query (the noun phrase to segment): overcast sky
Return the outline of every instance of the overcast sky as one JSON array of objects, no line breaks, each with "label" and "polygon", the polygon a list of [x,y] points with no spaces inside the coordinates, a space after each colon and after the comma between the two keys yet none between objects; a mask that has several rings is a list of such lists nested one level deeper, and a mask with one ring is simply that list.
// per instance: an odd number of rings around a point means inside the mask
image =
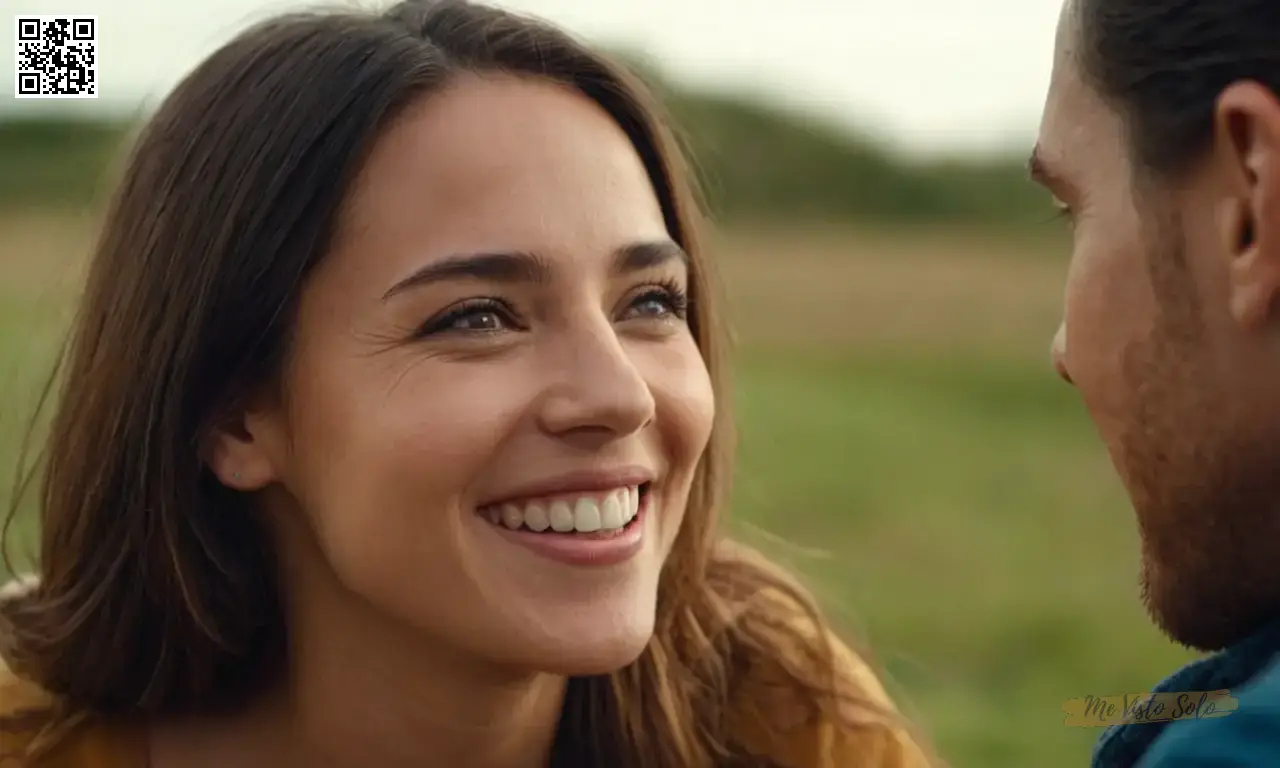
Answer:
[{"label": "overcast sky", "polygon": [[[498,0],[499,4],[543,16],[595,41],[636,45],[657,58],[670,74],[687,82],[741,88],[871,130],[887,140],[917,151],[998,149],[1023,145],[1033,137],[1050,67],[1053,36],[1060,0]],[[305,0],[0,0],[0,8],[23,14],[97,13],[100,101],[58,103],[57,107],[76,110],[119,109],[154,103],[191,67],[246,24],[282,9],[316,4]],[[0,109],[47,107],[52,103],[13,100],[14,32],[9,32],[0,80]],[[365,7],[385,4],[359,0]]]}]

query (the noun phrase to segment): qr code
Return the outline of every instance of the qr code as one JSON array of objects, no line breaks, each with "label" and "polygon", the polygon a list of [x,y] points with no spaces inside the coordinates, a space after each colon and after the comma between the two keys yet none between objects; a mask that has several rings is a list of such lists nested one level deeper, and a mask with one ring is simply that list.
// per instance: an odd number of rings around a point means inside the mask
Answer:
[{"label": "qr code", "polygon": [[16,16],[16,65],[15,80],[16,98],[97,98],[96,16]]}]

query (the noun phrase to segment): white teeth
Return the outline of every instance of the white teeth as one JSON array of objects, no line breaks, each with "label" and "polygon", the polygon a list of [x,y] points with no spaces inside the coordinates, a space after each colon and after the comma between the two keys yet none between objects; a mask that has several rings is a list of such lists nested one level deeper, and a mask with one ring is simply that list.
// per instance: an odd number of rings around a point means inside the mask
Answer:
[{"label": "white teeth", "polygon": [[589,533],[601,530],[601,515],[599,506],[595,499],[585,497],[578,500],[574,508],[574,529],[579,532]]},{"label": "white teeth", "polygon": [[629,491],[621,491],[608,494],[605,499],[600,511],[601,528],[612,530],[622,528],[626,521],[623,512],[623,506],[619,502],[619,495],[629,499]]},{"label": "white teeth", "polygon": [[569,532],[574,530],[574,513],[567,503],[563,501],[556,501],[551,504],[549,510],[550,524],[553,531],[560,532]]},{"label": "white teeth", "polygon": [[547,511],[541,504],[533,503],[526,508],[524,515],[524,523],[527,527],[536,532],[541,532],[550,527],[550,519]]},{"label": "white teeth", "polygon": [[549,503],[532,502],[522,506],[511,502],[483,511],[490,521],[513,530],[524,527],[536,532],[550,530],[561,533],[574,532],[587,533],[620,530],[637,516],[640,498],[639,488],[634,486],[615,490],[603,495],[595,494],[582,496],[575,499],[559,499]]}]

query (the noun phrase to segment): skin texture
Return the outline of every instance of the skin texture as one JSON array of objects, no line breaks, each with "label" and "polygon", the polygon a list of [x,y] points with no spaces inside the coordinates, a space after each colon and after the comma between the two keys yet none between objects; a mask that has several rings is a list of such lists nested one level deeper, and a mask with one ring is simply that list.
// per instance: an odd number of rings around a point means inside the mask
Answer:
[{"label": "skin texture", "polygon": [[1280,467],[1280,404],[1274,388],[1280,372],[1280,345],[1274,301],[1280,286],[1280,107],[1271,93],[1249,83],[1233,84],[1218,100],[1212,144],[1190,169],[1173,176],[1134,166],[1123,108],[1103,97],[1085,75],[1079,58],[1080,23],[1073,3],[1066,4],[1060,21],[1052,76],[1031,175],[1051,191],[1071,223],[1075,240],[1065,293],[1064,318],[1053,345],[1054,367],[1080,394],[1132,500],[1142,540],[1142,597],[1154,621],[1174,640],[1202,650],[1221,649],[1280,613],[1280,582],[1274,567],[1280,556],[1280,516],[1276,468]]},{"label": "skin texture", "polygon": [[[151,739],[155,765],[269,764],[530,766],[545,764],[567,676],[611,672],[638,657],[652,634],[659,574],[681,523],[693,474],[709,438],[715,403],[707,371],[670,286],[683,291],[689,279],[640,160],[622,131],[590,100],[553,84],[495,75],[468,75],[408,110],[377,144],[346,207],[335,248],[303,293],[292,354],[279,390],[265,392],[210,445],[210,465],[224,484],[257,496],[279,553],[292,647],[291,686],[229,721],[169,726]],[[588,568],[555,563],[504,540],[475,510],[567,472],[639,467],[654,474],[640,554],[620,565]],[[535,255],[546,269],[545,280],[450,279],[387,292],[416,271],[456,255],[517,251]],[[654,243],[668,256],[635,271],[618,272],[616,251],[637,243]],[[470,311],[439,322],[460,305]]]}]

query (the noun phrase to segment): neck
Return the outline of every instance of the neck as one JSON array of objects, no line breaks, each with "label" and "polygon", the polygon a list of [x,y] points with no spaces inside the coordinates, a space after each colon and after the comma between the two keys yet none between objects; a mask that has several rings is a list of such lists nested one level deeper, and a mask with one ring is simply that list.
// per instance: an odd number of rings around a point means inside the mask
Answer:
[{"label": "neck", "polygon": [[480,768],[544,768],[548,764],[567,685],[565,677],[499,667],[452,649],[443,648],[386,616],[330,578],[319,584],[309,577],[305,589],[289,589],[290,679],[278,698],[277,711],[283,716],[288,764],[361,768],[372,764],[392,768],[428,765],[465,765]]},{"label": "neck", "polygon": [[318,637],[296,651],[293,681],[286,697],[294,751],[307,758],[300,765],[367,766],[469,765],[478,768],[546,768],[563,702],[565,680],[548,675],[512,676],[469,674],[465,664],[413,659],[389,651],[385,644],[375,646],[365,638],[357,645],[335,646]]}]

